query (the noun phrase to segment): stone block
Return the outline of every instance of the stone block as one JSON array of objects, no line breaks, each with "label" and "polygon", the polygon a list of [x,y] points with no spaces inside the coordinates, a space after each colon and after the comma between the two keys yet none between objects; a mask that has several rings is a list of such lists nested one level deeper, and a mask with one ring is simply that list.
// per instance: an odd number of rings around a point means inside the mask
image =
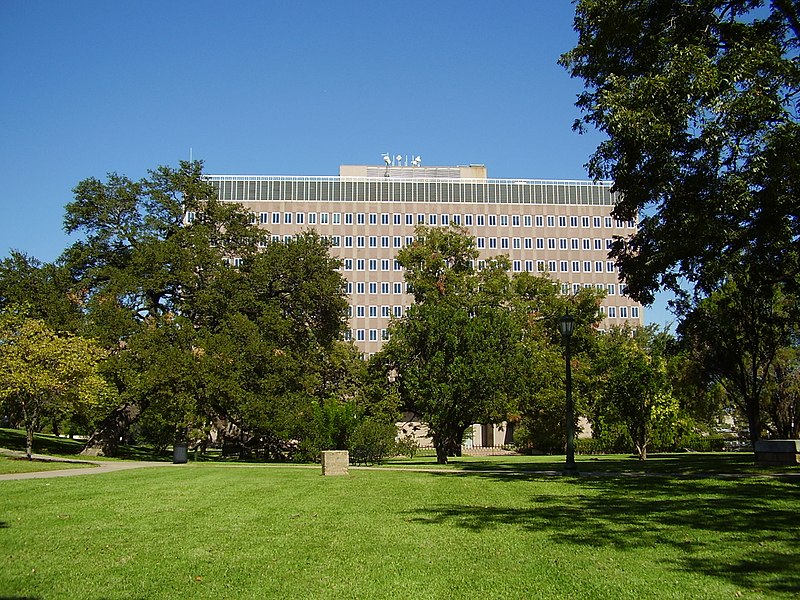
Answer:
[{"label": "stone block", "polygon": [[755,453],[757,465],[795,465],[800,464],[800,440],[788,439],[773,439],[769,440],[760,440],[755,443]]},{"label": "stone block", "polygon": [[349,451],[322,451],[322,474],[326,476],[349,475]]}]

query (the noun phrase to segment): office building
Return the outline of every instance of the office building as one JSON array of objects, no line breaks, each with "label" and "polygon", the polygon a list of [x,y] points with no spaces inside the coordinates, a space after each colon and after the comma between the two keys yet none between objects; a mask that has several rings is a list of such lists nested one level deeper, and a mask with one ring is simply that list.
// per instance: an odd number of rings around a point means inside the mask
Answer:
[{"label": "office building", "polygon": [[508,255],[514,272],[547,271],[562,284],[563,293],[572,293],[585,286],[605,290],[603,328],[622,323],[642,324],[642,306],[626,296],[608,252],[614,236],[629,236],[635,229],[637,223],[616,221],[610,214],[615,202],[609,183],[515,179],[489,179],[484,165],[445,167],[420,166],[418,158],[409,165],[385,156],[385,165],[341,165],[339,176],[307,176],[209,175],[222,200],[242,203],[276,241],[312,228],[332,242],[332,252],[340,257],[351,309],[349,335],[367,356],[378,350],[386,337],[390,318],[400,316],[413,301],[405,286],[402,269],[395,260],[396,252],[413,241],[416,225],[435,227],[461,225],[474,235],[481,259],[502,254]]}]

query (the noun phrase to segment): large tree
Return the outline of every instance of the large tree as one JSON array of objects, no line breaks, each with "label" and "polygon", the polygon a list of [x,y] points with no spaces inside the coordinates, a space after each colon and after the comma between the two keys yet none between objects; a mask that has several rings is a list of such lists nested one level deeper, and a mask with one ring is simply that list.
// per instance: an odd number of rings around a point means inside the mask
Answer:
[{"label": "large tree", "polygon": [[583,114],[575,128],[594,127],[607,135],[587,164],[592,177],[612,179],[619,199],[613,214],[626,221],[641,214],[640,228],[631,238],[617,240],[613,252],[631,296],[649,304],[662,286],[678,289],[687,282],[701,297],[714,291],[731,271],[743,265],[766,282],[788,285],[787,293],[796,293],[800,271],[800,127],[798,113],[800,73],[800,17],[797,3],[791,0],[578,0],[574,24],[579,38],[575,48],[562,56],[561,63],[586,86],[577,103]]},{"label": "large tree", "polygon": [[87,452],[111,452],[132,422],[136,420],[152,399],[151,395],[132,397],[130,371],[125,369],[130,338],[164,324],[171,324],[178,315],[194,328],[203,326],[214,316],[208,296],[226,277],[233,264],[254,256],[266,236],[252,224],[251,215],[240,206],[218,201],[214,189],[203,176],[201,162],[181,162],[178,168],[158,167],[138,182],[112,172],[103,182],[93,177],[82,181],[74,189],[74,201],[66,205],[65,228],[69,233],[82,234],[82,238],[65,251],[63,259],[75,282],[75,291],[87,315],[85,333],[100,340],[118,359],[109,363],[122,369],[108,374],[119,390],[122,403],[100,425],[87,446]]},{"label": "large tree", "polygon": [[501,422],[513,405],[508,375],[521,333],[508,301],[511,286],[507,259],[488,260],[483,271],[474,270],[472,265],[478,255],[473,239],[460,229],[440,229],[419,227],[416,241],[399,252],[397,259],[404,269],[415,299],[407,314],[391,326],[391,337],[375,360],[398,373],[397,382],[406,407],[414,411],[429,428],[439,463],[446,463],[449,456],[459,455],[465,429],[475,422]]}]

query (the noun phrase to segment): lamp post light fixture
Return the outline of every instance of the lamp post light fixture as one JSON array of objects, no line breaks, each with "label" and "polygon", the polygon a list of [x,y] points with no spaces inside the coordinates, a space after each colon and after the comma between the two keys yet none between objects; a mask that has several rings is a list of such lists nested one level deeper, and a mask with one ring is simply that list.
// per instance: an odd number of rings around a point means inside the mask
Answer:
[{"label": "lamp post light fixture", "polygon": [[574,454],[574,408],[572,396],[571,350],[570,342],[574,331],[575,323],[575,319],[567,313],[559,319],[559,328],[565,343],[566,373],[566,429],[567,437],[566,458],[565,471],[572,473],[577,471]]}]

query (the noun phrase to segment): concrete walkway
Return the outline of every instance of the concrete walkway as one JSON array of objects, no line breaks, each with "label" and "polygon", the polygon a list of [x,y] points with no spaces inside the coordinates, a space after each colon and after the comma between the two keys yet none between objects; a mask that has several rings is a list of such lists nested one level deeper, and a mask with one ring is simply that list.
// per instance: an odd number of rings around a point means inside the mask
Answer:
[{"label": "concrete walkway", "polygon": [[[153,467],[174,467],[183,465],[174,465],[168,462],[146,461],[102,461],[62,458],[34,454],[31,457],[36,460],[59,463],[70,463],[87,464],[85,468],[75,467],[59,470],[38,471],[19,473],[0,474],[0,481],[9,480],[36,479],[73,476],[104,473],[140,468]],[[0,454],[17,458],[24,458],[26,453],[0,449]]]}]

